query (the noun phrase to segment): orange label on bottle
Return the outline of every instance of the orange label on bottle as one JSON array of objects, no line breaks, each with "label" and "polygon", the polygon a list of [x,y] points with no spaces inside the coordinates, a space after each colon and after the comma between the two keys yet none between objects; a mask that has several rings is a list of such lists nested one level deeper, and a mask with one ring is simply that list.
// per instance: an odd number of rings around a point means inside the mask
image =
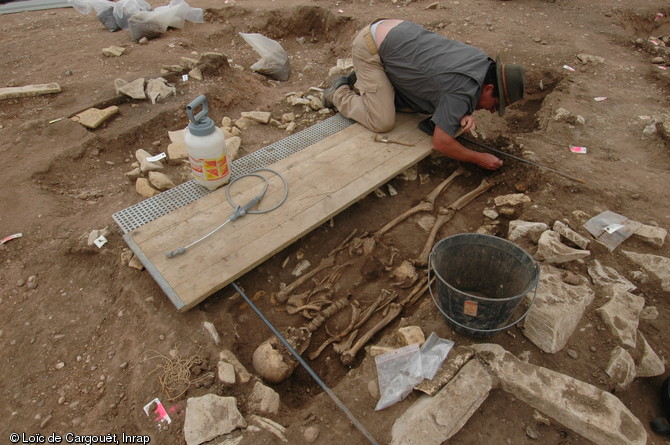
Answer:
[{"label": "orange label on bottle", "polygon": [[470,316],[475,317],[477,316],[478,308],[478,303],[470,300],[466,300],[464,303],[464,314]]},{"label": "orange label on bottle", "polygon": [[195,177],[202,180],[211,181],[219,180],[228,174],[228,168],[226,156],[224,153],[221,157],[213,159],[194,159],[193,157],[189,156],[192,171]]}]

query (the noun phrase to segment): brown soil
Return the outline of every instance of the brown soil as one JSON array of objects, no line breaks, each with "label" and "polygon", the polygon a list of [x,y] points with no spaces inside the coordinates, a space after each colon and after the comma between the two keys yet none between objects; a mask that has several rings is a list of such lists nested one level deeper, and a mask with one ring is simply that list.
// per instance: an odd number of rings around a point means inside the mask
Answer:
[{"label": "brown soil", "polygon": [[[298,114],[299,130],[327,117],[286,104],[285,93],[324,85],[330,67],[349,55],[351,37],[364,24],[379,16],[405,18],[526,67],[527,100],[511,108],[505,118],[477,113],[480,131],[492,145],[586,180],[584,184],[508,158],[502,171],[490,174],[469,166],[472,176],[459,179],[437,202],[445,207],[487,177],[497,186],[455,215],[437,237],[473,231],[486,222],[482,212],[496,195],[525,191],[534,201],[514,217],[551,224],[557,219],[568,220],[577,228],[576,209],[592,216],[608,209],[648,224],[670,227],[667,191],[670,162],[669,144],[658,135],[642,138],[645,122],[639,116],[660,117],[668,108],[668,76],[651,62],[653,50],[634,41],[649,35],[656,12],[670,13],[666,3],[656,0],[644,4],[631,0],[564,1],[520,0],[440,1],[441,9],[427,9],[430,1],[304,1],[298,0],[219,2],[204,0],[190,5],[206,8],[206,23],[169,31],[146,45],[133,44],[127,32],[109,33],[93,15],[85,16],[70,8],[0,16],[2,55],[0,87],[58,82],[64,90],[60,94],[0,101],[0,158],[0,236],[21,232],[24,236],[0,246],[0,349],[4,362],[0,387],[3,443],[10,433],[147,434],[158,444],[184,444],[182,428],[186,398],[209,393],[237,396],[244,415],[249,388],[243,385],[227,388],[206,378],[172,401],[162,390],[155,367],[173,350],[186,359],[197,355],[202,362],[191,370],[199,376],[216,371],[219,347],[229,347],[250,371],[252,351],[271,334],[229,286],[186,313],[179,313],[147,272],[129,268],[119,259],[126,246],[111,215],[142,200],[125,176],[139,147],[156,154],[167,149],[169,132],[186,126],[185,105],[199,94],[207,94],[215,120],[254,110],[271,111],[276,119],[288,111]],[[389,342],[399,325],[416,325],[463,345],[478,341],[497,342],[515,355],[530,350],[530,361],[614,392],[644,424],[661,414],[658,393],[664,376],[636,380],[624,391],[617,390],[603,371],[615,342],[593,310],[606,300],[599,294],[568,345],[579,357],[542,353],[515,328],[480,341],[453,332],[426,295],[371,342]],[[365,198],[239,279],[240,284],[278,328],[307,323],[300,315],[289,316],[269,299],[291,276],[299,252],[314,265],[355,229],[372,232],[419,201],[457,167],[450,160],[433,156],[418,164],[418,172],[429,175],[429,182],[391,180],[399,195]],[[512,443],[583,444],[589,442],[556,422],[544,426],[533,419],[533,409],[503,391],[495,391],[450,443]],[[319,444],[366,443],[363,437],[301,367],[287,381],[275,386],[283,405],[274,420],[287,427],[288,443],[302,443],[306,425],[320,428]],[[347,368],[330,348],[310,364],[381,444],[389,442],[392,423],[418,395],[377,413],[366,382],[377,379],[375,369],[363,353]],[[167,75],[179,94],[155,105],[115,96],[114,79],[159,78],[162,67],[208,51],[222,52],[243,71],[231,67],[198,83]],[[280,42],[290,56],[291,76],[287,82],[274,82],[248,69],[259,57],[236,33],[256,31]],[[350,292],[359,302],[368,303],[385,288],[405,293],[383,269],[360,267],[346,271],[335,287],[338,297]],[[660,357],[668,357],[667,332],[670,304],[658,281],[639,283],[640,294],[660,312],[657,320],[641,320],[640,329]],[[404,259],[421,251],[426,235],[409,221],[383,238]],[[271,126],[256,126],[244,132],[241,156],[285,137],[287,132]],[[68,119],[89,107],[103,108],[115,104],[121,113],[93,132]],[[170,409],[173,424],[161,433],[142,408],[157,396]],[[637,269],[618,253],[592,243],[592,256],[626,274]],[[103,249],[85,248],[81,237],[106,226],[112,230]],[[625,248],[670,257],[669,245],[658,248],[630,238]],[[585,125],[557,122],[552,118],[559,106],[585,118]],[[264,433],[246,434],[242,444],[281,443],[274,436]],[[127,47],[122,58],[106,58],[100,50],[111,45]],[[201,325],[212,321],[223,343],[217,347]],[[328,323],[331,333],[346,325],[346,311]],[[581,63],[576,55],[585,53],[605,58],[601,63]],[[563,268],[586,276],[585,262],[572,262]],[[184,170],[175,167],[167,170],[176,182],[185,180]],[[670,36],[670,25],[665,20],[653,34]],[[318,345],[326,338],[325,329],[316,332],[311,345]],[[570,153],[569,146],[587,146],[587,155]],[[525,432],[530,425],[542,436],[534,441]],[[505,236],[508,220],[504,218],[495,233]],[[38,286],[31,290],[24,281],[34,275]],[[664,442],[649,429],[649,443]]]}]

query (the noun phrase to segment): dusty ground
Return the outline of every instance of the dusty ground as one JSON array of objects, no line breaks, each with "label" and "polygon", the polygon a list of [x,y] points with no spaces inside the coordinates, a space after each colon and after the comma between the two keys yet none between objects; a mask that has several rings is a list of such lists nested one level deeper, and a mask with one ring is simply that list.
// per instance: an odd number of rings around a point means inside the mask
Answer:
[{"label": "dusty ground", "polygon": [[[160,386],[154,357],[175,350],[183,357],[200,356],[199,376],[216,369],[218,350],[201,322],[213,322],[227,347],[251,370],[251,353],[270,333],[228,287],[186,313],[178,313],[148,273],[130,268],[120,261],[125,245],[111,215],[142,200],[125,176],[138,147],[157,154],[168,146],[167,132],[185,127],[184,105],[199,94],[208,94],[216,121],[227,115],[235,120],[243,111],[268,110],[277,118],[289,110],[297,113],[300,130],[325,116],[287,105],[284,94],[321,85],[338,58],[348,57],[350,40],[359,27],[379,16],[408,19],[526,67],[528,91],[526,102],[512,108],[506,117],[479,115],[480,128],[490,143],[586,180],[585,185],[509,159],[501,171],[490,175],[473,168],[471,178],[459,180],[439,201],[444,206],[488,176],[498,185],[458,214],[440,233],[440,237],[476,230],[484,221],[482,211],[494,196],[525,190],[533,201],[518,217],[550,224],[580,210],[591,216],[608,209],[648,224],[670,227],[668,198],[669,145],[658,134],[642,138],[647,121],[668,112],[668,74],[650,62],[657,54],[633,41],[649,36],[656,12],[670,13],[666,2],[534,0],[439,1],[441,9],[427,10],[430,1],[284,1],[192,2],[192,6],[207,8],[206,23],[170,31],[146,45],[133,44],[127,32],[108,33],[93,14],[85,16],[70,8],[0,16],[0,87],[58,82],[62,94],[0,101],[0,237],[19,232],[24,236],[0,246],[0,352],[4,362],[0,387],[3,444],[10,433],[151,434],[152,443],[181,444],[186,397],[212,393],[238,396],[243,413],[247,387],[224,388],[210,379],[189,388],[187,393],[170,402]],[[239,280],[249,296],[265,291],[257,303],[279,327],[304,324],[300,316],[288,316],[268,298],[289,281],[299,251],[314,265],[354,229],[373,231],[416,203],[457,166],[445,159],[429,158],[418,165],[418,172],[430,175],[428,184],[392,179],[397,197],[367,197]],[[449,443],[540,443],[581,444],[589,442],[559,424],[536,424],[529,407],[498,390]],[[488,339],[517,354],[530,350],[530,361],[614,391],[604,371],[614,342],[593,310],[605,301],[598,296],[568,346],[579,354],[576,360],[564,353],[542,354],[516,327]],[[306,425],[320,428],[319,444],[365,443],[362,436],[301,368],[291,379],[275,387],[282,397],[282,409],[273,419],[287,427],[289,443],[302,443]],[[375,401],[366,387],[351,387],[350,379],[364,372],[363,382],[376,379],[374,367],[360,357],[347,368],[330,349],[311,365],[380,443],[389,442],[392,422],[416,399],[416,395],[384,411],[374,412]],[[113,79],[158,78],[162,67],[208,51],[222,52],[244,72],[233,68],[199,82],[170,77],[179,94],[155,105],[116,97]],[[291,76],[287,82],[272,82],[248,69],[259,57],[236,33],[256,31],[279,41],[290,56]],[[640,322],[640,329],[660,357],[668,357],[669,297],[654,280],[638,285],[648,304],[658,307],[659,318]],[[462,345],[477,341],[457,334],[445,323],[427,296],[372,341],[385,341],[400,325],[413,324]],[[627,390],[614,392],[644,424],[660,414],[658,391],[664,376],[636,380]],[[361,281],[349,272],[336,289],[367,302],[392,284],[387,274]],[[384,239],[408,258],[420,250],[426,235],[408,222]],[[120,114],[93,132],[66,118],[90,107],[114,105],[120,106]],[[287,136],[284,130],[259,125],[243,133],[242,155]],[[170,408],[173,423],[167,431],[158,432],[142,407],[157,396]],[[594,244],[592,256],[626,274],[634,268],[618,253]],[[99,250],[82,248],[81,236],[105,227],[110,227],[109,243]],[[585,124],[575,126],[552,120],[559,106],[585,118]],[[658,248],[630,239],[625,247],[641,252],[670,256],[669,245]],[[246,434],[243,443],[280,443],[269,433]],[[111,45],[127,47],[121,58],[105,58],[100,50]],[[581,63],[576,55],[584,53],[604,58],[602,63]],[[664,20],[651,34],[670,36],[670,25]],[[567,269],[585,276],[584,264],[565,265]],[[569,146],[587,146],[587,155],[570,153]],[[532,425],[542,436],[535,441],[525,433]],[[184,170],[173,168],[168,173],[181,182]],[[650,429],[648,443],[664,443]],[[37,287],[31,289],[25,281],[36,276]],[[507,234],[504,219],[498,233]]]}]

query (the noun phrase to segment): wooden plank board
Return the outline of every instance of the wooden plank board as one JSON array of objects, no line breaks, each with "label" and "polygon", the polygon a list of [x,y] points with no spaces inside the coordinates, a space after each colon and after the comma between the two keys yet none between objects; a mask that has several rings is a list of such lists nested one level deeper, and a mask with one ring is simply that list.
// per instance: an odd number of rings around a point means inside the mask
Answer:
[{"label": "wooden plank board", "polygon": [[[165,253],[189,244],[207,234],[225,221],[233,210],[227,200],[225,187],[140,227],[125,236],[127,242],[178,309],[183,311],[189,309],[292,243],[431,153],[431,138],[418,129],[419,115],[398,114],[395,128],[388,136],[390,140],[399,140],[415,145],[409,146],[392,143],[374,142],[374,133],[356,123],[296,153],[269,166],[284,176],[289,185],[288,199],[278,209],[266,214],[249,214],[228,224],[214,234],[177,257],[167,258]],[[242,205],[258,194],[262,188],[261,180],[252,177],[242,179],[233,184],[231,194],[236,203]],[[268,208],[279,202],[283,194],[281,180],[264,172],[271,182],[268,191],[258,208]]]}]

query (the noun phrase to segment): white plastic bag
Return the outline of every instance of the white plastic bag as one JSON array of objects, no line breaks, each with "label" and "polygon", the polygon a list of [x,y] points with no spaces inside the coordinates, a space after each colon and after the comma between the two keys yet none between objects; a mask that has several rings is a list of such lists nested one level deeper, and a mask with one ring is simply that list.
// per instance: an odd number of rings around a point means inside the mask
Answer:
[{"label": "white plastic bag", "polygon": [[171,27],[181,29],[184,27],[186,20],[196,23],[204,23],[204,14],[202,8],[192,8],[183,0],[171,0],[170,4],[166,6],[160,6],[151,11],[143,11],[133,14],[128,23],[132,41],[138,41],[143,37],[149,39],[157,37]]},{"label": "white plastic bag", "polygon": [[375,357],[375,362],[377,369],[380,394],[380,398],[374,410],[380,410],[392,405],[397,402],[402,400],[413,390],[414,386],[423,381],[422,359],[421,352],[417,343],[393,350],[387,353]]},{"label": "white plastic bag", "polygon": [[183,0],[171,0],[169,5],[156,7],[152,13],[152,20],[163,25],[167,29],[168,27],[180,29],[183,29],[186,20],[196,23],[204,23],[204,11],[200,8],[192,8]]},{"label": "white plastic bag", "polygon": [[98,14],[101,12],[114,6],[114,3],[108,0],[68,0],[68,4],[69,2],[75,10],[85,15],[89,14],[94,9]]},{"label": "white plastic bag", "polygon": [[152,8],[150,4],[144,0],[120,0],[112,4],[114,5],[114,16],[118,24],[122,29],[127,30],[129,26],[128,22],[131,16],[141,11],[150,11]]},{"label": "white plastic bag", "polygon": [[433,332],[424,343],[421,349],[422,371],[422,375],[424,379],[432,380],[444,361],[448,354],[454,346],[454,342],[450,340],[440,338]]},{"label": "white plastic bag", "polygon": [[285,51],[279,43],[269,38],[257,33],[239,33],[242,38],[251,46],[252,46],[261,57],[261,59],[251,66],[250,69],[273,79],[281,81],[286,81],[289,77],[289,66],[288,57]]},{"label": "white plastic bag", "polygon": [[111,32],[121,29],[117,22],[112,10],[114,9],[115,3],[108,0],[68,0],[72,7],[81,13],[87,15],[93,10],[96,12],[96,15],[102,24]]}]

